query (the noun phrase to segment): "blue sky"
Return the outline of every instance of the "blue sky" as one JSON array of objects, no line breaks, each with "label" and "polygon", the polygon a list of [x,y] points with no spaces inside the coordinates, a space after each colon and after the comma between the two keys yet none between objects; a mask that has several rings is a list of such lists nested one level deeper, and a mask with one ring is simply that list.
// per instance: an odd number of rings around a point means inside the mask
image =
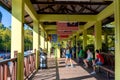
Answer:
[{"label": "blue sky", "polygon": [[[12,26],[11,25],[11,16],[12,18],[11,14],[12,13],[10,13],[2,7],[0,5],[0,11],[2,14],[2,19],[1,23],[6,27]],[[26,29],[28,27],[25,23],[24,27],[25,26],[24,28]]]},{"label": "blue sky", "polygon": [[2,7],[0,5],[0,11],[2,14],[2,21],[1,21],[4,26],[7,27],[11,26],[11,14],[6,10]]}]

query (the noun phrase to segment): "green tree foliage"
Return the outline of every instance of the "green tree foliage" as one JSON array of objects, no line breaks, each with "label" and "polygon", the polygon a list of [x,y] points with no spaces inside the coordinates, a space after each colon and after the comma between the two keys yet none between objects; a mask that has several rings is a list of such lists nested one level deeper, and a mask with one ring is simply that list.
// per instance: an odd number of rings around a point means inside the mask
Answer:
[{"label": "green tree foliage", "polygon": [[24,49],[27,50],[31,50],[33,45],[32,44],[33,41],[32,30],[31,30],[28,28],[27,28],[24,33],[24,37],[25,35],[24,40]]},{"label": "green tree foliage", "polygon": [[8,52],[6,51],[10,51],[11,45],[11,34],[10,36],[11,33],[9,29],[7,28],[6,28],[3,33],[3,38],[2,38],[4,45],[3,43],[4,51]]},{"label": "green tree foliage", "polygon": [[[0,52],[10,52],[11,48],[11,26],[7,27],[6,27],[0,23]],[[32,42],[33,40],[32,37],[33,39],[32,34],[32,30],[31,30],[28,28],[24,30],[24,50],[27,50],[32,49]]]},{"label": "green tree foliage", "polygon": [[5,25],[0,25],[0,51],[4,51],[5,52],[10,51],[10,46],[11,38],[9,37],[11,37],[10,33],[11,33],[9,29],[5,27],[3,26]]}]

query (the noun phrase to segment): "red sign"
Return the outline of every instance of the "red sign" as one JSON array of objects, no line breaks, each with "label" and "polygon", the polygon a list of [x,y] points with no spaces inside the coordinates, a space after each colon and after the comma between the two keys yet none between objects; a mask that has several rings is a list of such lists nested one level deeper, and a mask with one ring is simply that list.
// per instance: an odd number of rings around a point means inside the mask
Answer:
[{"label": "red sign", "polygon": [[74,31],[78,30],[78,22],[57,22],[57,31]]},{"label": "red sign", "polygon": [[60,35],[68,35],[72,34],[72,31],[57,31],[57,34]]},{"label": "red sign", "polygon": [[59,35],[60,39],[64,39],[69,37],[69,35],[60,35],[60,37]]}]

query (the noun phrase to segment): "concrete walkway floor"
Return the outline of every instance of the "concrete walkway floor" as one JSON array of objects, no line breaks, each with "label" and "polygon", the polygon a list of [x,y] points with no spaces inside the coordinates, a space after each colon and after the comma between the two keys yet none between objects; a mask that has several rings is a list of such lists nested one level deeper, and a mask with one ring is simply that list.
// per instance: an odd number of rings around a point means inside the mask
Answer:
[{"label": "concrete walkway floor", "polygon": [[80,66],[74,61],[73,60],[74,67],[70,67],[72,66],[70,64],[69,67],[66,68],[65,65],[64,61],[66,61],[64,59],[60,59],[58,60],[58,64],[59,76],[60,80],[97,80],[97,79],[88,73],[85,69]]},{"label": "concrete walkway floor", "polygon": [[74,67],[69,66],[69,67],[66,68],[65,65],[65,59],[63,58],[61,58],[57,60],[54,59],[56,58],[50,58],[52,59],[48,59],[48,69],[41,69],[36,73],[32,79],[29,80],[108,80],[104,78],[106,77],[101,77],[99,74],[101,73],[98,73],[94,75],[90,75],[90,73],[92,70],[91,68],[91,71],[90,71],[86,69],[82,67],[84,66],[81,66],[74,61],[73,60],[74,66]]}]

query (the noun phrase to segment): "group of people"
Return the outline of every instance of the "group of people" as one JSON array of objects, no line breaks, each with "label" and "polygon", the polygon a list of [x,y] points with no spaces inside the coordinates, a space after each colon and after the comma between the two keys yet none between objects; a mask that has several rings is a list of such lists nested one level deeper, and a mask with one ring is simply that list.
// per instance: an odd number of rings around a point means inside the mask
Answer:
[{"label": "group of people", "polygon": [[96,74],[96,66],[99,66],[104,64],[104,59],[102,55],[101,55],[99,50],[96,50],[95,53],[96,56],[94,60],[93,55],[93,54],[90,49],[87,49],[86,54],[87,52],[87,57],[85,59],[85,53],[82,48],[81,48],[78,54],[79,58],[79,62],[83,61],[86,69],[87,67],[88,69],[88,63],[91,62],[92,62],[93,70],[94,71],[90,73],[92,74]]},{"label": "group of people", "polygon": [[[78,56],[79,57],[79,63],[83,62],[84,63],[84,66],[85,68],[88,68],[88,64],[89,62],[92,62],[92,66],[93,66],[93,72],[91,72],[91,74],[95,74],[96,73],[96,66],[103,65],[104,64],[104,59],[103,56],[100,54],[100,51],[98,50],[95,51],[95,55],[96,55],[95,60],[93,56],[93,54],[92,51],[90,49],[87,49],[87,51],[86,52],[83,50],[81,46],[79,51]],[[70,66],[68,65],[70,61],[71,67],[74,67],[73,62],[72,62],[72,49],[69,46],[68,47],[66,47],[66,49],[65,49],[65,57],[67,58],[65,60],[66,67]],[[86,58],[85,55],[87,55]],[[87,53],[87,54],[86,54]]]}]

